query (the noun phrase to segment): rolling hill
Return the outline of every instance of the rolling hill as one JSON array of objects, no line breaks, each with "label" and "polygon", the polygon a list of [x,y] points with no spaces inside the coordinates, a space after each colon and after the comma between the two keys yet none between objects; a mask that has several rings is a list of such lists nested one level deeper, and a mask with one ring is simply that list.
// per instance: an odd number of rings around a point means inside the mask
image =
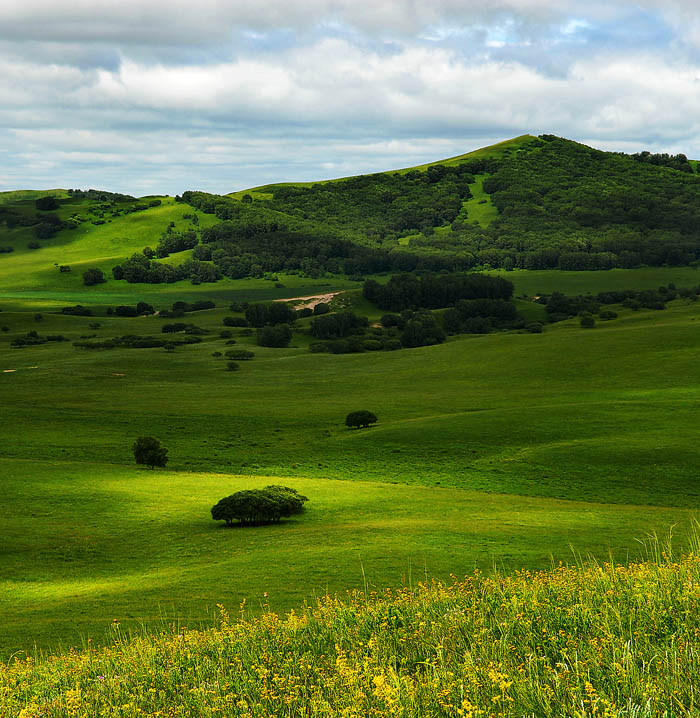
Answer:
[{"label": "rolling hill", "polygon": [[[533,270],[559,269],[585,271],[646,266],[689,266],[700,259],[700,177],[684,156],[608,153],[550,135],[523,136],[474,152],[419,167],[316,183],[284,183],[221,196],[187,190],[181,197],[135,198],[92,190],[4,193],[0,197],[0,290],[49,292],[53,289],[79,291],[83,270],[98,266],[109,281],[94,291],[113,293],[127,283],[179,285],[183,280],[197,285],[284,273],[310,279],[356,277],[394,271]],[[36,198],[54,194],[56,202],[40,210]]]}]

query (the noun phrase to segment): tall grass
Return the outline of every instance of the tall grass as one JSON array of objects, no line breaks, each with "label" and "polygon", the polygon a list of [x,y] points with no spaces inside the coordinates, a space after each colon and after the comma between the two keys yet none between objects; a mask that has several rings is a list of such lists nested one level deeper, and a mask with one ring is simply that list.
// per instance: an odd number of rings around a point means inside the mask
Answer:
[{"label": "tall grass", "polygon": [[700,716],[700,557],[696,549],[677,559],[668,545],[652,540],[647,561],[628,565],[587,563],[572,567],[560,565],[547,571],[488,576],[479,572],[448,585],[433,581],[400,590],[332,597],[283,617],[270,612],[259,617],[231,619],[222,609],[220,626],[204,632],[184,631],[174,626],[161,634],[127,638],[115,623],[113,645],[47,658],[18,659],[0,667],[0,715],[25,718],[69,716],[378,716],[559,716],[564,717],[621,716]]}]

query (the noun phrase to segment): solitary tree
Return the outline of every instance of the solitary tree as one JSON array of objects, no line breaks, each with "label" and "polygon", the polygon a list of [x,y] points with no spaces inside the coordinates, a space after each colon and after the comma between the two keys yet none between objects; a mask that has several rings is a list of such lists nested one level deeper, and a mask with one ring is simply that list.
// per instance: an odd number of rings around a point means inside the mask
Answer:
[{"label": "solitary tree", "polygon": [[136,463],[145,465],[152,469],[156,466],[165,467],[168,460],[167,456],[168,450],[160,445],[160,441],[152,437],[138,437],[132,448]]},{"label": "solitary tree", "polygon": [[262,490],[243,490],[222,499],[211,509],[212,519],[217,520],[223,520],[229,525],[238,520],[242,525],[253,525],[277,522],[282,518],[301,513],[308,498],[300,494],[294,488],[276,485],[265,486]]},{"label": "solitary tree", "polygon": [[377,422],[377,418],[376,415],[369,411],[365,410],[360,410],[348,414],[345,421],[346,426],[350,428],[365,428]]}]

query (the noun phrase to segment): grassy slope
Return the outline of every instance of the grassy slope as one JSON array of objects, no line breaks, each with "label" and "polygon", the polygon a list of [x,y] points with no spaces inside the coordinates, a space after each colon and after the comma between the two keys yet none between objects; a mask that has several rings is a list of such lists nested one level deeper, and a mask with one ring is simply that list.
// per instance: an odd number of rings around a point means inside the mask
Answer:
[{"label": "grassy slope", "polygon": [[[75,641],[77,632],[98,636],[111,617],[147,620],[161,615],[203,618],[216,600],[232,605],[245,596],[255,605],[266,590],[275,609],[287,609],[309,594],[359,585],[362,569],[376,585],[397,584],[410,570],[442,576],[497,562],[509,567],[545,565],[549,555],[566,558],[569,543],[602,556],[611,547],[622,557],[647,530],[687,521],[700,507],[694,468],[700,459],[694,420],[700,390],[695,371],[700,335],[695,330],[700,307],[679,302],[663,312],[621,312],[620,319],[586,332],[573,321],[547,328],[545,334],[463,337],[441,346],[390,353],[336,356],[310,354],[302,347],[277,350],[254,347],[256,358],[231,375],[210,354],[226,348],[216,335],[169,355],[158,349],[83,353],[65,343],[14,351],[4,342],[29,328],[76,337],[82,334],[160,333],[161,318],[98,318],[101,328],[89,330],[90,318],[48,315],[38,324],[25,313],[2,313],[11,331],[0,335],[0,368],[17,370],[1,374],[4,420],[2,475],[5,582],[1,607],[5,651],[35,640],[42,646]],[[312,499],[307,515],[290,525],[246,532],[218,530],[207,514],[215,500],[239,487],[266,483],[268,476],[303,489]],[[137,435],[157,435],[170,450],[173,473],[140,471],[132,467],[129,447]],[[341,424],[348,410],[367,407],[377,412],[381,422],[369,431],[347,431]],[[227,312],[219,309],[191,314],[189,320],[216,331]]]},{"label": "grassy slope", "polygon": [[[534,136],[526,134],[502,142],[453,157],[424,164],[395,170],[387,170],[388,173],[398,172],[404,174],[414,170],[421,171],[426,171],[429,166],[439,164],[449,166],[458,165],[466,160],[499,157],[518,151],[522,145],[535,138]],[[315,184],[323,184],[327,182],[338,182],[352,178],[349,176],[328,180],[305,182],[284,182],[259,186],[230,193],[229,196],[239,199],[245,194],[250,194],[255,198],[265,199],[271,197],[270,186],[287,185],[306,187],[310,187]]]},{"label": "grassy slope", "polygon": [[114,624],[112,647],[74,653],[49,661],[20,660],[8,667],[0,666],[0,713],[28,718],[68,716],[259,716],[438,717],[569,716],[697,716],[697,687],[700,677],[695,647],[700,629],[697,607],[700,572],[697,556],[674,561],[670,558],[626,567],[605,564],[489,578],[478,574],[448,586],[433,584],[376,595],[359,592],[340,601],[328,600],[282,619],[270,612],[257,619],[231,621],[224,613],[217,628],[201,634],[175,627],[158,635],[125,641],[121,625]]}]

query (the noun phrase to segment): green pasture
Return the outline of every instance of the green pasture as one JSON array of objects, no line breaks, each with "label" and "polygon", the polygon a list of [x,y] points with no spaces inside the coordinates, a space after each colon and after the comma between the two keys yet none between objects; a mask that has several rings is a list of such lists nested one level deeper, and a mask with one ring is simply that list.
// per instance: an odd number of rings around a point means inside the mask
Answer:
[{"label": "green pasture", "polygon": [[575,502],[414,486],[298,478],[288,482],[310,497],[306,514],[277,525],[253,528],[227,528],[211,520],[208,509],[220,498],[241,489],[261,487],[279,478],[164,471],[87,462],[2,459],[0,477],[3,494],[3,569],[0,581],[1,657],[22,651],[104,641],[115,618],[128,630],[178,620],[194,626],[211,623],[221,603],[234,615],[243,601],[253,612],[264,606],[283,612],[319,595],[354,588],[399,586],[432,577],[445,579],[481,568],[548,567],[553,560],[574,561],[569,544],[604,558],[611,552],[619,560],[642,555],[640,540],[653,530],[666,533],[671,523],[681,522],[680,534],[689,526],[691,511]]},{"label": "green pasture", "polygon": [[[208,622],[217,603],[286,610],[320,594],[370,584],[379,587],[491,567],[542,567],[571,556],[571,548],[600,557],[638,555],[640,539],[650,532],[683,531],[700,506],[695,467],[700,461],[695,419],[700,401],[700,304],[677,300],[664,311],[633,311],[614,306],[620,317],[585,331],[575,319],[546,327],[542,334],[505,333],[452,337],[441,346],[340,356],[308,353],[307,319],[300,321],[289,349],[263,348],[234,328],[235,347],[254,350],[255,358],[231,373],[211,353],[231,348],[220,335],[231,299],[266,299],[328,292],[358,283],[280,275],[283,289],[266,280],[154,286],[110,282],[65,296],[61,288],[8,292],[0,305],[0,392],[3,414],[0,610],[0,654],[103,639],[114,617],[132,629],[164,621]],[[187,314],[183,320],[208,330],[200,344],[177,348],[172,355],[160,349],[78,350],[70,341],[133,334],[160,336],[167,318],[105,316],[106,305],[146,300],[163,309],[178,299],[214,298],[218,308]],[[274,483],[290,484],[310,496],[307,514],[276,527],[219,529],[207,512],[218,499],[238,489]],[[518,295],[558,289],[571,293],[626,287],[698,284],[694,268],[599,272],[508,272]],[[135,468],[130,446],[138,435],[157,436],[171,452],[167,471]],[[29,331],[65,335],[69,341],[13,350],[9,342]],[[342,422],[349,411],[366,408],[376,413],[380,422],[369,430],[349,431]],[[333,299],[334,308],[348,307],[376,319],[382,314],[353,290]],[[57,314],[59,307],[79,302],[94,308],[93,318]],[[530,319],[544,319],[542,306],[517,299],[518,309]]]}]

